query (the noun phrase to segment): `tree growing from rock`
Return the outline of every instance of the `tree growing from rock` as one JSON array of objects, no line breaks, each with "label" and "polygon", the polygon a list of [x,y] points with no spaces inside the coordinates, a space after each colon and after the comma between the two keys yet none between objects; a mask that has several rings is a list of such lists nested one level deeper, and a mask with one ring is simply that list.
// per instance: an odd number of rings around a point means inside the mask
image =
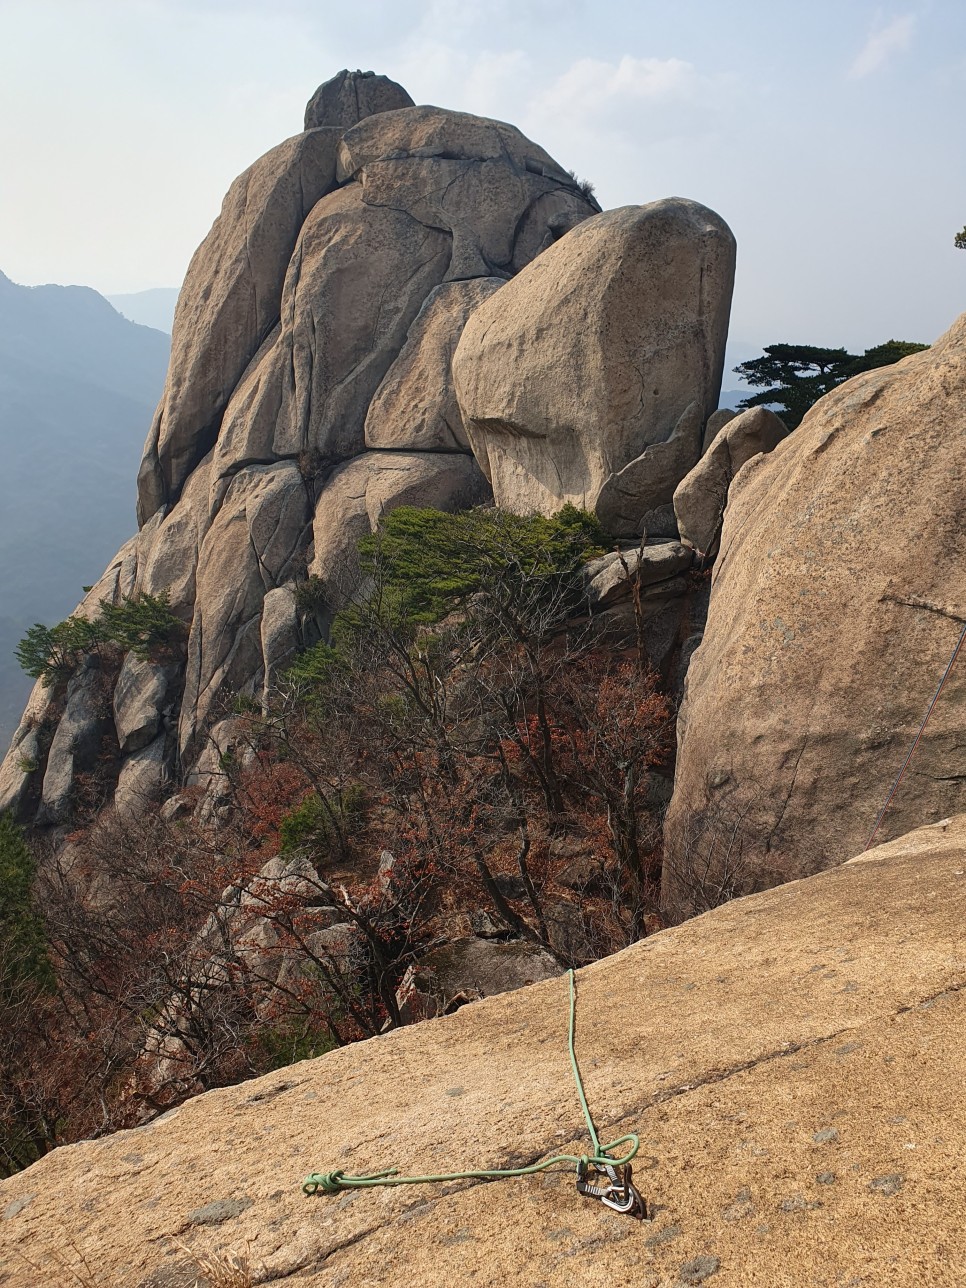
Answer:
[{"label": "tree growing from rock", "polygon": [[777,407],[788,428],[795,428],[815,402],[845,381],[860,373],[892,364],[909,355],[927,349],[927,345],[914,342],[890,340],[858,355],[852,354],[843,348],[824,348],[808,345],[776,344],[765,346],[762,357],[739,364],[733,370],[752,387],[760,391],[739,402],[740,409],[763,405]]}]

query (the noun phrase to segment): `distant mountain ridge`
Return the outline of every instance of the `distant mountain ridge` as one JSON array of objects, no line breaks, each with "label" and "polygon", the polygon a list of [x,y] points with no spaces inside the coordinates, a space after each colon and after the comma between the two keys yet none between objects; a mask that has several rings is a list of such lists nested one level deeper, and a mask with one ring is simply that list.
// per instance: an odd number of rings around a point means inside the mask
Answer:
[{"label": "distant mountain ridge", "polygon": [[133,527],[134,499],[130,483],[164,379],[170,343],[168,335],[124,319],[101,294],[85,286],[20,286],[0,272],[0,446],[4,455],[0,481],[0,745],[6,747],[30,686],[12,654],[25,629],[36,620],[52,623],[68,614]]},{"label": "distant mountain ridge", "polygon": [[160,287],[133,293],[108,295],[104,297],[126,318],[136,323],[157,329],[170,335],[173,325],[174,313],[180,288],[176,287]]}]

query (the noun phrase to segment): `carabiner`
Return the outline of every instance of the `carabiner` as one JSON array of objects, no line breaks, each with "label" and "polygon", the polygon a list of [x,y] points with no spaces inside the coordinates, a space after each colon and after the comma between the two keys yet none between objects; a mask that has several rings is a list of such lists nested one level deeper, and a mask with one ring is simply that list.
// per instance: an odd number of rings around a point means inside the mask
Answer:
[{"label": "carabiner", "polygon": [[627,1214],[636,1219],[643,1220],[648,1220],[646,1204],[644,1198],[627,1177],[623,1187],[619,1190],[612,1187],[608,1194],[601,1196],[601,1201],[604,1205],[621,1214]]},{"label": "carabiner", "polygon": [[[592,1165],[581,1161],[577,1168],[577,1189],[582,1195],[599,1199],[603,1204],[613,1210],[642,1220],[647,1219],[646,1202],[631,1181],[632,1171],[629,1163],[620,1169],[608,1164]],[[587,1177],[591,1165],[598,1176],[607,1175],[608,1185],[600,1185],[589,1182]]]}]

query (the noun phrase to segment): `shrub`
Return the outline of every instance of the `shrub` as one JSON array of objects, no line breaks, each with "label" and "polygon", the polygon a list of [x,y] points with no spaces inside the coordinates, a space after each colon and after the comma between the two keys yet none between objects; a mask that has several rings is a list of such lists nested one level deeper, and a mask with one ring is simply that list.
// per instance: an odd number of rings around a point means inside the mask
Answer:
[{"label": "shrub", "polygon": [[573,170],[569,170],[568,173],[573,180],[581,194],[587,201],[593,201],[595,192],[595,186],[591,181],[579,178]]},{"label": "shrub", "polygon": [[31,888],[35,870],[34,860],[20,829],[8,815],[0,813],[0,988],[6,995],[18,985],[28,981],[46,985],[50,977],[43,926],[32,905]]},{"label": "shrub", "polygon": [[124,597],[117,605],[102,600],[99,613],[92,620],[74,614],[51,628],[37,622],[29,629],[15,650],[18,662],[27,674],[50,685],[69,678],[83,656],[97,650],[101,644],[110,643],[142,659],[149,659],[176,641],[183,634],[184,626],[170,609],[167,592],[157,596],[142,593]]},{"label": "shrub", "polygon": [[336,671],[342,664],[341,656],[336,649],[321,641],[298,656],[295,662],[282,674],[281,678],[284,686],[293,692],[301,694],[317,693],[325,689]]},{"label": "shrub", "polygon": [[366,814],[365,792],[360,785],[351,785],[338,794],[332,801],[313,791],[295,808],[282,818],[279,830],[282,854],[299,849],[309,849],[315,858],[320,859],[328,857],[337,839],[356,833],[364,826]]},{"label": "shrub", "polygon": [[316,575],[311,575],[305,580],[298,583],[295,588],[294,593],[296,608],[303,617],[310,617],[325,612],[328,607],[327,591],[324,580]]},{"label": "shrub", "polygon": [[183,634],[184,626],[172,611],[167,591],[155,596],[142,592],[133,596],[124,596],[118,604],[102,601],[97,623],[105,638],[115,644],[125,652],[132,652],[140,659],[147,660],[177,640]]},{"label": "shrub", "polygon": [[521,516],[499,509],[482,507],[455,514],[403,506],[388,514],[379,532],[359,542],[363,571],[375,576],[398,597],[398,612],[416,623],[435,623],[479,592],[522,593],[544,599],[559,598],[570,589],[577,595],[584,561],[602,552],[608,538],[595,517],[568,504],[552,517],[539,515]]},{"label": "shrub", "polygon": [[254,1029],[251,1036],[256,1066],[260,1072],[268,1073],[302,1060],[316,1058],[336,1048],[337,1042],[329,1032],[314,1026],[303,1017],[294,1017],[272,1026],[262,1026]]}]

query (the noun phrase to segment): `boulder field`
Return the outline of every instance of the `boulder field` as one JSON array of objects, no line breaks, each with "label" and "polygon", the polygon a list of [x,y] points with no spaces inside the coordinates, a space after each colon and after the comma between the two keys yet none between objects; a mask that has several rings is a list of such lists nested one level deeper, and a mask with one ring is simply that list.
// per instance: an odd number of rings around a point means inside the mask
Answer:
[{"label": "boulder field", "polygon": [[[840,863],[863,846],[919,728],[966,622],[966,328],[965,315],[930,349],[849,381],[816,403],[793,434],[743,465],[730,487],[703,642],[691,660],[679,722],[675,788],[666,827],[665,904],[672,917],[700,908],[700,882],[744,890]],[[954,667],[878,837],[883,840],[966,808],[966,658]],[[684,538],[690,528],[685,514],[687,479],[674,496]],[[725,444],[755,412],[727,423],[716,441]],[[714,443],[703,460],[712,465],[719,449]]]},{"label": "boulder field", "polygon": [[[648,1288],[759,1288],[856,1286],[959,1288],[966,1273],[966,1237],[957,1216],[964,1206],[966,962],[961,931],[966,907],[966,816],[911,833],[830,871],[728,904],[583,970],[578,975],[577,1047],[590,1103],[604,1140],[635,1130],[642,1138],[635,1176],[654,1218],[641,1224],[576,1193],[572,1172],[554,1171],[527,1179],[425,1186],[307,1199],[299,1188],[305,1173],[339,1167],[356,1174],[396,1165],[409,1172],[512,1165],[588,1147],[567,1056],[567,984],[561,977],[465,1006],[452,1015],[330,1053],[244,1084],[199,1096],[148,1126],[60,1149],[0,1186],[0,1286],[11,1288],[78,1282],[122,1288],[187,1288],[199,1284],[402,1285],[478,1284],[557,1288],[584,1278]],[[250,1278],[217,1279],[198,1270],[211,1257],[248,1259]]]}]

